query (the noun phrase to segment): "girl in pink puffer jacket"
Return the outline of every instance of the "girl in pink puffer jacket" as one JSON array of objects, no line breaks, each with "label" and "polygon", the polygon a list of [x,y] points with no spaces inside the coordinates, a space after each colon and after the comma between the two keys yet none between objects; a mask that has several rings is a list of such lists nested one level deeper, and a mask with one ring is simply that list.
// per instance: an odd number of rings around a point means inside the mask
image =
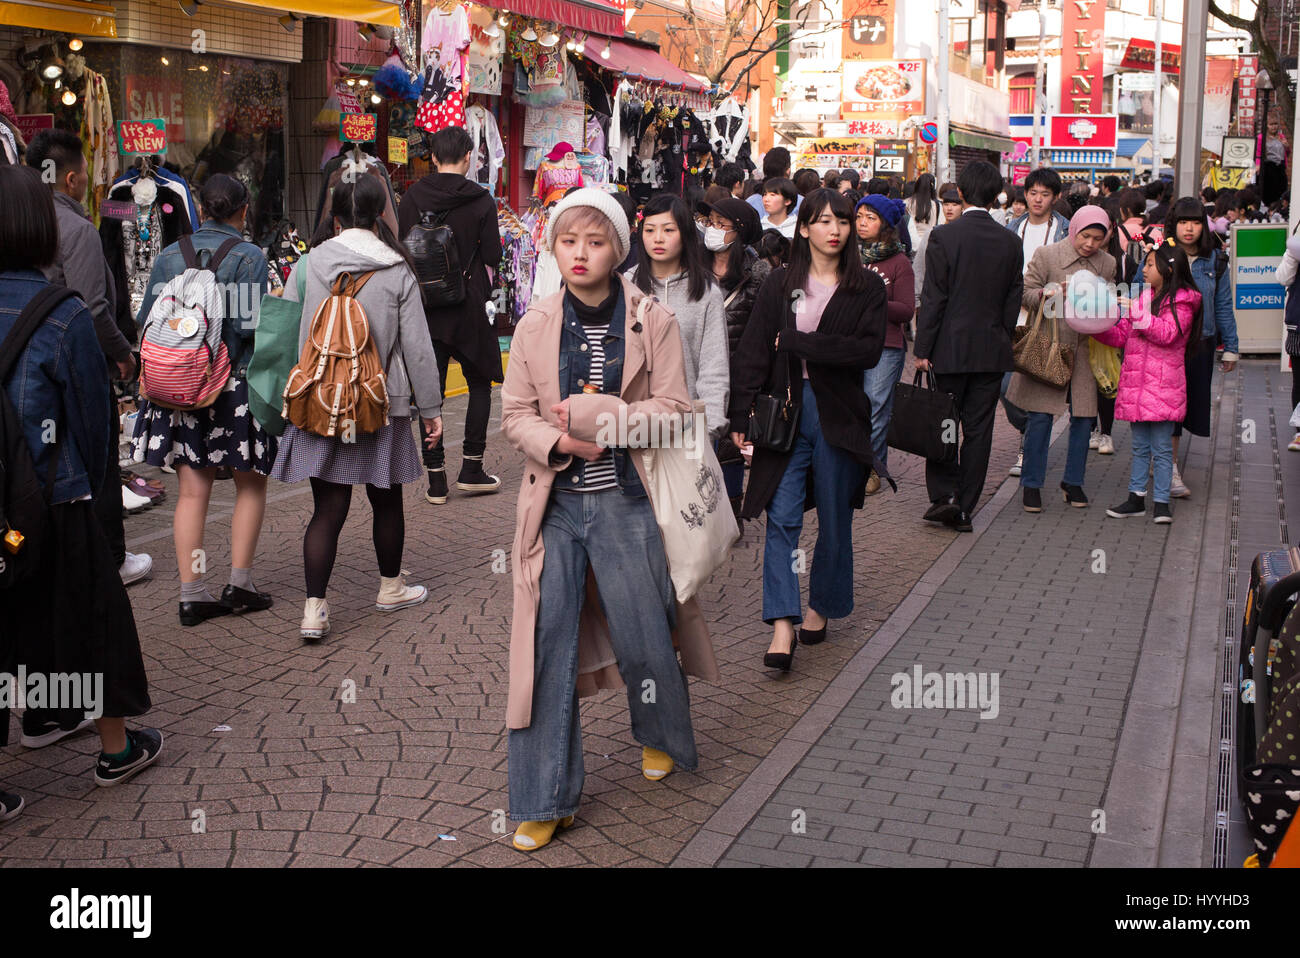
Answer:
[{"label": "girl in pink puffer jacket", "polygon": [[1148,287],[1135,302],[1121,299],[1120,304],[1131,312],[1111,329],[1093,337],[1103,344],[1124,349],[1114,417],[1132,423],[1133,453],[1128,500],[1107,510],[1107,516],[1123,518],[1145,515],[1145,493],[1149,470],[1154,472],[1154,523],[1173,523],[1169,502],[1173,467],[1172,433],[1176,424],[1186,416],[1187,398],[1185,361],[1200,345],[1200,336],[1190,335],[1201,326],[1201,301],[1185,253],[1170,240],[1148,252],[1142,274]]}]

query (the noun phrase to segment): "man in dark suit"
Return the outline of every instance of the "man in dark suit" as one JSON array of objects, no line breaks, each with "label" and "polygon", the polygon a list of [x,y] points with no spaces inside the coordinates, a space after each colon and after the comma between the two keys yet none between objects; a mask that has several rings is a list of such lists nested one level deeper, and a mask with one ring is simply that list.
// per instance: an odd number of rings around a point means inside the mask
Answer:
[{"label": "man in dark suit", "polygon": [[1017,323],[1023,287],[1023,251],[1018,237],[994,220],[987,211],[1003,187],[998,169],[981,160],[964,167],[956,182],[962,196],[963,212],[955,221],[933,228],[926,244],[925,270],[915,345],[916,369],[933,371],[937,387],[955,397],[961,423],[962,439],[957,463],[927,461],[926,480],[932,505],[923,518],[971,532],[971,519],[985,482],[991,449],[994,419],[1003,373],[1012,369],[1011,335]]}]

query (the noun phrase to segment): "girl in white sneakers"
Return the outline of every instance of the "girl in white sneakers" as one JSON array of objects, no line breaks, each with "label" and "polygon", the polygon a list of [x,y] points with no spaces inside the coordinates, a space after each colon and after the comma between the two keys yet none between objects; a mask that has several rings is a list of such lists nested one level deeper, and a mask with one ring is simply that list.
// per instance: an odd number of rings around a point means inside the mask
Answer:
[{"label": "girl in white sneakers", "polygon": [[[364,484],[373,512],[373,539],[381,577],[376,608],[389,612],[424,602],[428,593],[424,586],[407,586],[401,564],[404,541],[403,484],[422,478],[423,470],[413,435],[411,395],[424,422],[428,444],[432,447],[442,433],[441,384],[417,282],[404,249],[381,219],[386,195],[374,179],[362,176],[354,183],[342,183],[333,196],[331,211],[339,235],[318,245],[294,269],[307,268],[299,344],[300,354],[316,312],[338,276],[374,273],[355,297],[367,314],[372,338],[385,362],[390,409],[389,422],[376,432],[357,435],[352,442],[315,435],[287,423],[271,475],[284,482],[311,481],[315,508],[308,526],[303,546],[307,596],[300,632],[305,641],[317,641],[331,630],[325,593],[337,553],[338,540],[349,511],[353,485]],[[297,301],[297,275],[286,281],[284,296]]]}]

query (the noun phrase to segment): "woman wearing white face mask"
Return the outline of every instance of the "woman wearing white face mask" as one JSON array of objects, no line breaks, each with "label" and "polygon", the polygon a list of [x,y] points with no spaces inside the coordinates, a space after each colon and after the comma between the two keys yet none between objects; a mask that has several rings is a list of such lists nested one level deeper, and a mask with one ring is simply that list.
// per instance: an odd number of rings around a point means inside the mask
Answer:
[{"label": "woman wearing white face mask", "polygon": [[688,206],[679,198],[667,193],[653,196],[644,207],[640,230],[641,246],[639,263],[625,275],[643,292],[653,295],[675,314],[682,343],[687,388],[690,398],[704,400],[710,439],[715,440],[726,432],[729,382],[729,361],[722,296],[705,262],[701,239]]},{"label": "woman wearing white face mask", "polygon": [[[758,291],[771,272],[771,264],[752,249],[762,234],[759,216],[749,203],[732,196],[706,203],[700,208],[709,214],[704,243],[714,276],[722,293],[729,355],[735,353],[756,302]],[[744,480],[744,458],[727,435],[719,441],[718,456],[733,509],[739,518]]]}]

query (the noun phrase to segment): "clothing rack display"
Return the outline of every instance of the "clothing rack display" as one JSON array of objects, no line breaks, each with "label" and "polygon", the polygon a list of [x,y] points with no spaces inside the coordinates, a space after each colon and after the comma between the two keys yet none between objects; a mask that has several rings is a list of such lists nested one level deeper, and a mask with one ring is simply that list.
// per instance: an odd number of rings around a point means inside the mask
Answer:
[{"label": "clothing rack display", "polygon": [[502,201],[498,201],[498,226],[502,242],[503,256],[495,278],[492,300],[496,308],[495,320],[502,333],[520,322],[532,302],[532,288],[536,267],[537,253],[531,228]]}]

